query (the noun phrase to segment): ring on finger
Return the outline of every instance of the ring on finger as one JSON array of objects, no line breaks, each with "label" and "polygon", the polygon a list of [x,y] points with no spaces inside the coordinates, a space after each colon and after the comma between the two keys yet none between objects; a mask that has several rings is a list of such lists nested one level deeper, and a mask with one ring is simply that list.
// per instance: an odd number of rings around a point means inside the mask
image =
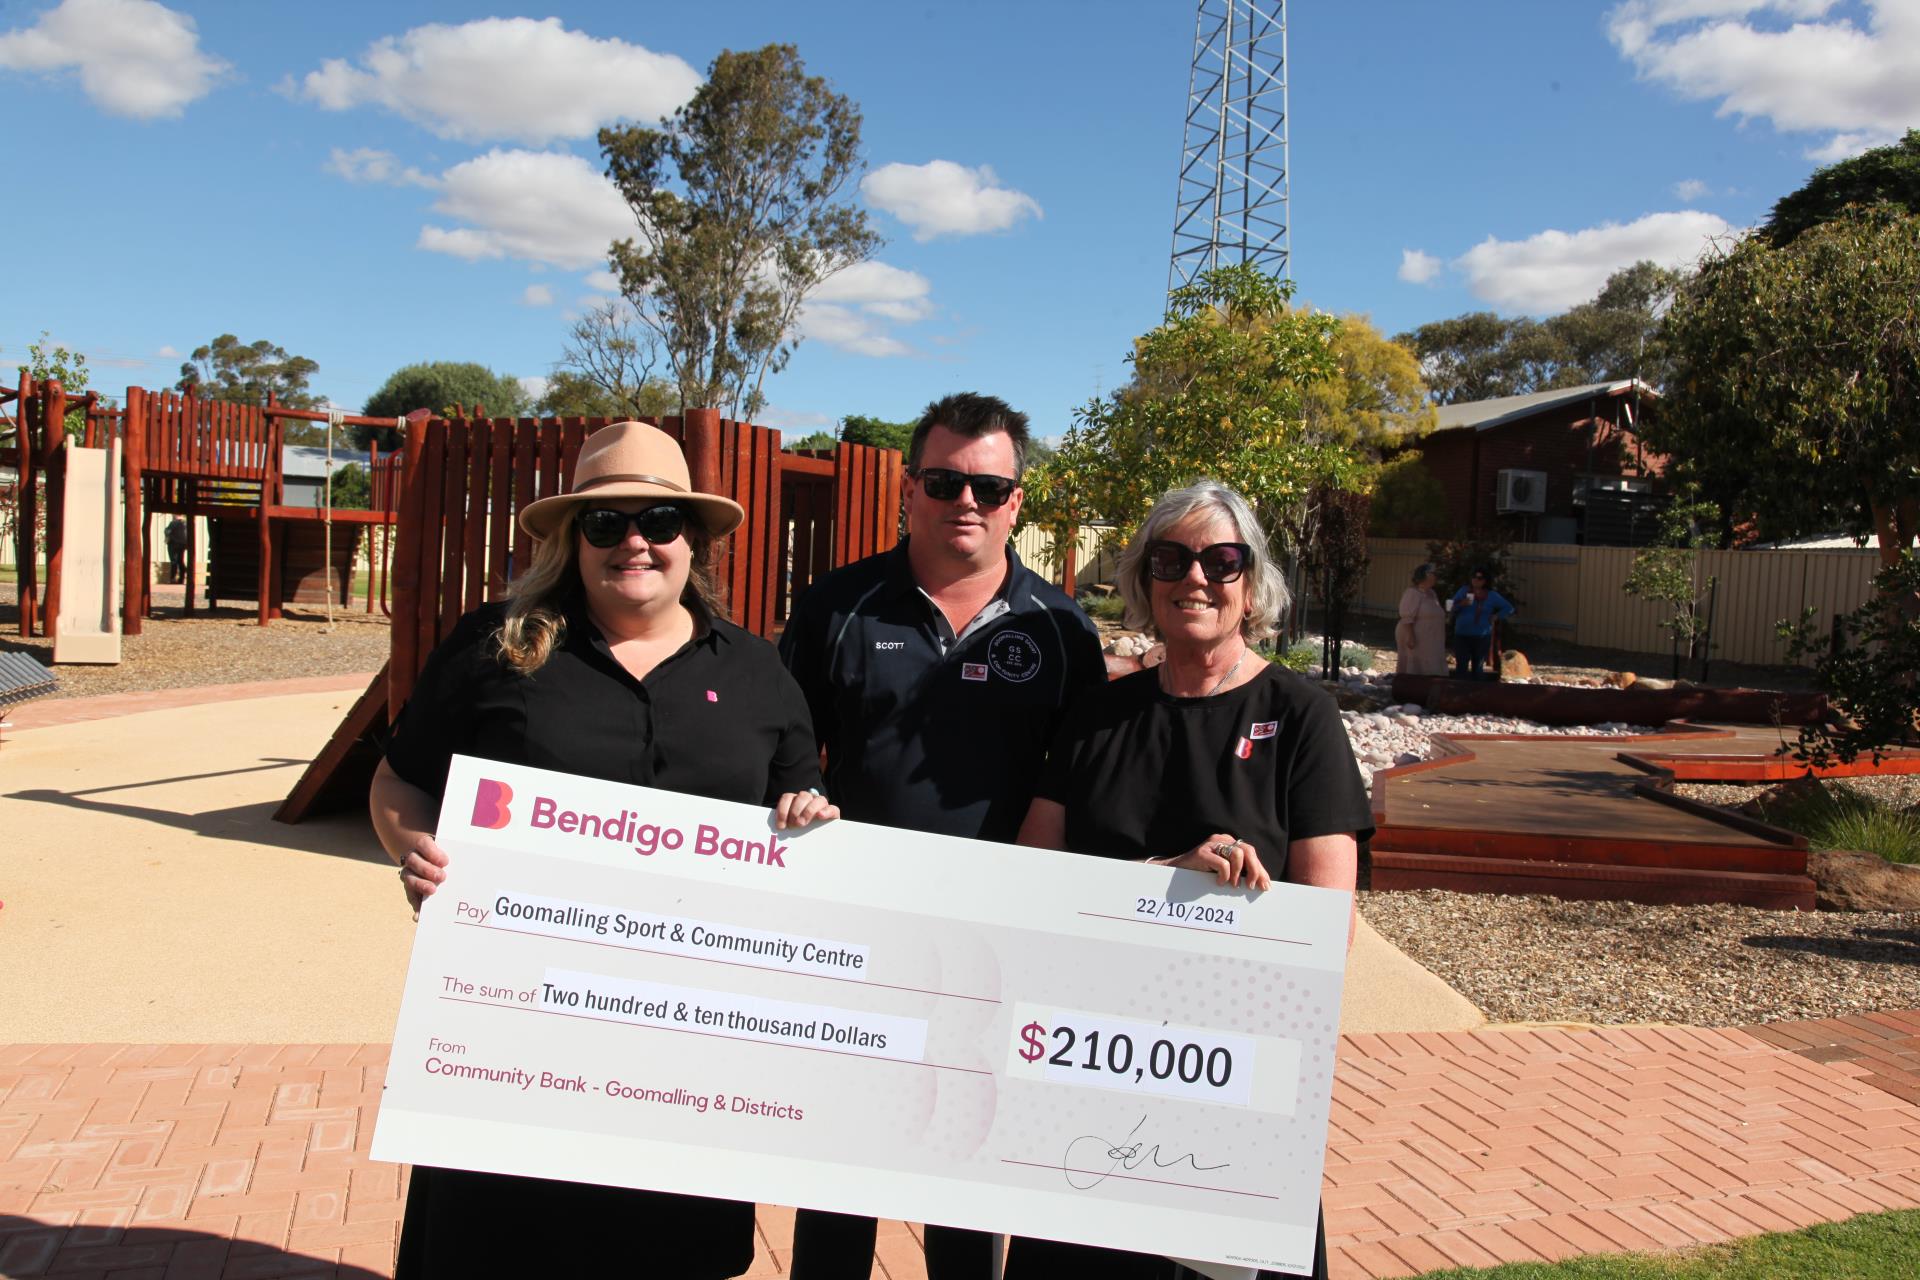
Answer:
[{"label": "ring on finger", "polygon": [[1221,841],[1211,845],[1211,851],[1224,858],[1230,855],[1238,842]]}]

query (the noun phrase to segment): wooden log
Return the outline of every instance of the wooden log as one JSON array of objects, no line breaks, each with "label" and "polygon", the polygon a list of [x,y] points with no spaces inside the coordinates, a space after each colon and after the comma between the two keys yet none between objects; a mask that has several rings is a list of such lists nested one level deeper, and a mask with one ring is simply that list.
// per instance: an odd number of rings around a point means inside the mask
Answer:
[{"label": "wooden log", "polygon": [[1393,695],[1397,701],[1416,703],[1427,710],[1448,713],[1511,716],[1557,725],[1616,722],[1658,725],[1677,718],[1708,722],[1805,724],[1820,720],[1828,711],[1825,694],[1783,693],[1752,689],[1682,688],[1659,690],[1631,687],[1623,690],[1559,685],[1498,683],[1431,676],[1400,676],[1393,679]]},{"label": "wooden log", "polygon": [[23,637],[33,637],[38,619],[38,564],[39,554],[37,489],[40,471],[32,424],[34,406],[32,402],[33,382],[26,370],[21,368],[15,396],[15,415],[17,424],[18,482],[16,545],[16,575],[19,609],[18,632]]},{"label": "wooden log", "polygon": [[429,451],[429,421],[425,411],[417,411],[407,419],[404,446],[404,460],[394,528],[390,575],[392,590],[388,698],[390,720],[396,720],[424,661],[425,653],[421,646],[422,595],[421,570],[430,534],[425,519],[427,492],[431,483],[427,463]]},{"label": "wooden log", "polygon": [[146,391],[130,386],[127,392],[122,459],[124,494],[124,573],[122,608],[122,630],[124,637],[142,634],[143,620],[151,605],[147,577],[149,571],[143,497],[143,466],[146,435],[145,426]]},{"label": "wooden log", "polygon": [[64,449],[66,397],[57,380],[45,382],[41,401],[43,465],[46,477],[47,582],[42,634],[51,639],[57,637],[61,600],[61,574],[64,510],[65,453]]}]

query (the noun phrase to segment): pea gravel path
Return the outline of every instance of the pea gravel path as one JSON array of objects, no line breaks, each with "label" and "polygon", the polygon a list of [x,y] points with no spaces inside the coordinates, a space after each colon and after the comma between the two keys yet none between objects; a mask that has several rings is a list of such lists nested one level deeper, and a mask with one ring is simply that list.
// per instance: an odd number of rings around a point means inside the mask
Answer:
[{"label": "pea gravel path", "polygon": [[1662,906],[1426,891],[1362,893],[1360,910],[1379,933],[1465,995],[1494,1022],[1671,1023],[1737,1027],[1776,1020],[1811,1020],[1893,1009],[1920,1008],[1920,914],[1772,911],[1731,905]]}]

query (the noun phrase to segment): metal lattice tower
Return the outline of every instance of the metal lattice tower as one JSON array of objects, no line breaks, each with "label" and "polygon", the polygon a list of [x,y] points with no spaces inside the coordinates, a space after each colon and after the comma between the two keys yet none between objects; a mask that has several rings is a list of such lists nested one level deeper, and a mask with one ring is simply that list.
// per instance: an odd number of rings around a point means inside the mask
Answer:
[{"label": "metal lattice tower", "polygon": [[1213,267],[1249,263],[1280,279],[1290,274],[1285,0],[1199,0],[1176,206],[1169,283],[1170,293]]}]

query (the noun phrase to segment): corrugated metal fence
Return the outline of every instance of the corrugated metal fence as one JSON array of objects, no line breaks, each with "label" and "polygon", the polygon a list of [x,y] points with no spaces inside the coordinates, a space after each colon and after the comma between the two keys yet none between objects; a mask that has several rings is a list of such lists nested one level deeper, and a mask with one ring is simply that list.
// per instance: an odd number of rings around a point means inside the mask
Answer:
[{"label": "corrugated metal fence", "polygon": [[[1782,664],[1790,660],[1776,634],[1776,623],[1813,606],[1820,632],[1826,634],[1834,615],[1852,611],[1870,597],[1879,554],[1870,550],[1814,551],[1715,551],[1698,552],[1694,566],[1696,586],[1703,592],[1708,578],[1718,579],[1713,659],[1756,664]],[[1661,626],[1669,608],[1629,596],[1622,590],[1636,552],[1630,548],[1515,543],[1506,557],[1519,605],[1516,626],[1574,644],[1656,654],[1670,653],[1670,635]],[[1369,545],[1372,560],[1359,608],[1364,613],[1392,615],[1415,567],[1430,558],[1426,542],[1412,539],[1371,539]],[[1462,584],[1442,582],[1439,588],[1443,599]]]},{"label": "corrugated metal fence", "polygon": [[[1102,525],[1088,525],[1078,529],[1074,573],[1076,591],[1098,584],[1114,584],[1117,570],[1118,548],[1103,551],[1102,542],[1110,527]],[[1023,525],[1015,531],[1013,540],[1016,553],[1025,565],[1057,585],[1063,585],[1064,565],[1051,552],[1052,537],[1044,530],[1034,525]]]}]

